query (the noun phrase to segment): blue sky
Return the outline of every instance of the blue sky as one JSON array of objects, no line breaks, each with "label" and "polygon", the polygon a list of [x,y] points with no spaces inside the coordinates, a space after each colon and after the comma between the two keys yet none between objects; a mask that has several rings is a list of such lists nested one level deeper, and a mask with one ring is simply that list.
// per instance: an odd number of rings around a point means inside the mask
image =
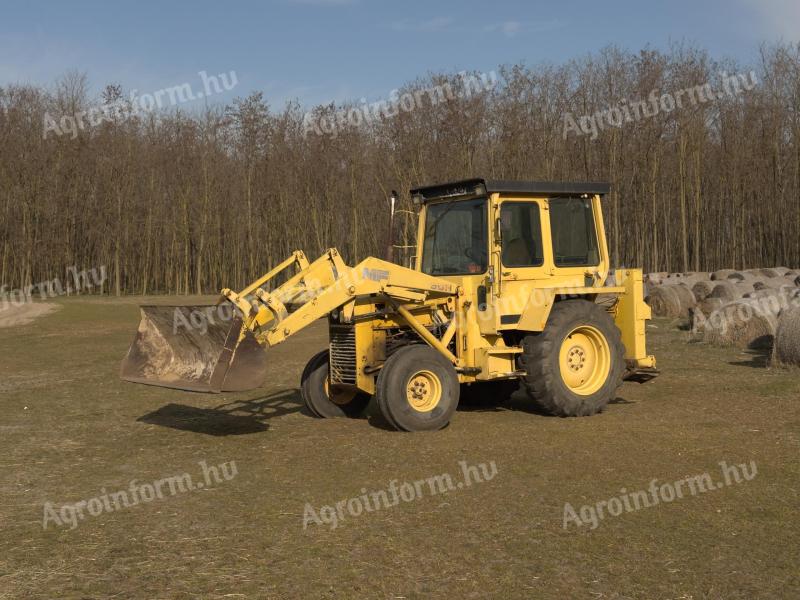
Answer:
[{"label": "blue sky", "polygon": [[717,56],[727,55],[746,61],[756,58],[760,42],[800,41],[800,0],[677,0],[656,2],[565,0],[554,2],[511,0],[480,1],[278,0],[259,2],[123,2],[43,2],[0,2],[0,85],[17,82],[50,85],[65,72],[76,69],[87,74],[94,92],[110,81],[145,93],[184,83],[200,88],[198,71],[214,74],[235,71],[238,83],[232,91],[214,97],[221,102],[261,89],[272,106],[281,106],[287,99],[297,98],[305,105],[334,100],[386,98],[391,90],[428,71],[491,70],[504,63],[560,62],[614,44],[632,50],[667,47],[671,40],[700,44]]}]

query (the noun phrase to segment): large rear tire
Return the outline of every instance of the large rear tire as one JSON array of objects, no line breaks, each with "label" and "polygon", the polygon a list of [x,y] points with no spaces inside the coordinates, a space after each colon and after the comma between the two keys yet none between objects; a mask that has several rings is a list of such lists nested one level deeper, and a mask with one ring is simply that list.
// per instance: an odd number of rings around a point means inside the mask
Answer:
[{"label": "large rear tire", "polygon": [[524,386],[530,397],[545,411],[558,416],[588,416],[599,412],[614,398],[622,380],[625,368],[624,351],[620,333],[609,313],[599,306],[587,300],[568,300],[555,303],[543,332],[526,336],[523,341],[523,351],[519,360],[525,372]]},{"label": "large rear tire", "polygon": [[446,426],[456,409],[459,401],[459,382],[454,366],[440,353],[426,345],[416,344],[399,349],[388,358],[378,376],[376,388],[376,399],[380,410],[386,420],[396,429],[411,432],[416,431],[437,430]]},{"label": "large rear tire", "polygon": [[322,418],[347,417],[358,417],[368,405],[370,398],[368,394],[354,390],[339,388],[330,385],[328,376],[329,372],[329,351],[325,350],[315,355],[307,364],[301,377],[301,395],[306,406],[313,415]]}]

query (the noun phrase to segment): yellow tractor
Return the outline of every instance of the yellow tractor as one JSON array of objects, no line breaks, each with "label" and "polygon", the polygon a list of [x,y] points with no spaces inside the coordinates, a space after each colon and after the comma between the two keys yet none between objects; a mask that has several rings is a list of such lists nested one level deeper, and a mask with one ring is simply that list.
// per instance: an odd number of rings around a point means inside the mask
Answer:
[{"label": "yellow tractor", "polygon": [[312,358],[301,376],[301,393],[308,410],[318,417],[359,416],[373,396],[386,421],[401,431],[437,430],[448,424],[462,396],[479,396],[500,402],[520,386],[543,409],[559,417],[597,414],[614,397],[624,378],[645,381],[657,375],[654,358],[645,351],[645,324],[651,313],[644,301],[641,270],[615,270],[612,283],[601,206],[609,184],[512,181],[472,179],[414,189],[410,193],[419,218],[414,269],[369,257],[354,267],[347,266],[335,248],[310,263],[300,250],[239,292],[223,289],[221,302],[230,308],[230,319],[194,319],[205,307],[142,307],[142,321],[120,372],[123,380],[200,391],[237,391],[261,386],[266,370],[265,350],[324,317],[328,319],[329,347]]}]

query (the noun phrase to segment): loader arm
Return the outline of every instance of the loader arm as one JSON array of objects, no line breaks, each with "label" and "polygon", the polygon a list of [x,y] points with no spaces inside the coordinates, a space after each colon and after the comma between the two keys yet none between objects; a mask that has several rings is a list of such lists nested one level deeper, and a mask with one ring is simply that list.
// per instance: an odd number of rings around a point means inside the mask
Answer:
[{"label": "loader arm", "polygon": [[[431,298],[444,298],[457,295],[457,286],[447,281],[375,258],[368,258],[352,268],[345,265],[336,249],[330,249],[318,259],[299,271],[283,284],[270,293],[252,284],[239,293],[224,289],[222,294],[250,316],[244,321],[241,337],[249,330],[254,332],[256,341],[263,346],[270,347],[282,342],[312,323],[359,297],[382,294],[394,305],[422,303]],[[425,341],[431,343],[423,329],[407,310],[401,307],[399,312],[412,329],[419,332]],[[284,301],[304,297],[304,302],[290,311],[285,309]],[[253,292],[258,301],[251,305],[245,298],[246,292]],[[263,277],[257,283],[264,286],[270,279]],[[276,268],[273,278],[281,271]],[[447,351],[448,358],[455,358]]]}]

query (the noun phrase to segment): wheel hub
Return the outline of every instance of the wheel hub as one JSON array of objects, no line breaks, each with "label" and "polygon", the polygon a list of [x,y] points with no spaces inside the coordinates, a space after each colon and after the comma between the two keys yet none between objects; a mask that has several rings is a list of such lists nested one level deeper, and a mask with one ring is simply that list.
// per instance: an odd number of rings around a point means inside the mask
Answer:
[{"label": "wheel hub", "polygon": [[590,395],[598,391],[605,383],[609,375],[611,367],[611,352],[608,342],[602,332],[593,326],[581,325],[572,330],[563,340],[559,355],[560,370],[563,382],[572,392],[581,395]]},{"label": "wheel hub", "polygon": [[442,386],[438,377],[431,371],[423,370],[416,373],[411,376],[406,387],[406,398],[409,404],[416,410],[420,412],[429,412],[437,406],[441,398],[442,390]]},{"label": "wheel hub", "polygon": [[569,350],[567,359],[569,368],[573,371],[580,371],[584,367],[586,360],[586,353],[582,347],[578,346],[574,346]]}]

